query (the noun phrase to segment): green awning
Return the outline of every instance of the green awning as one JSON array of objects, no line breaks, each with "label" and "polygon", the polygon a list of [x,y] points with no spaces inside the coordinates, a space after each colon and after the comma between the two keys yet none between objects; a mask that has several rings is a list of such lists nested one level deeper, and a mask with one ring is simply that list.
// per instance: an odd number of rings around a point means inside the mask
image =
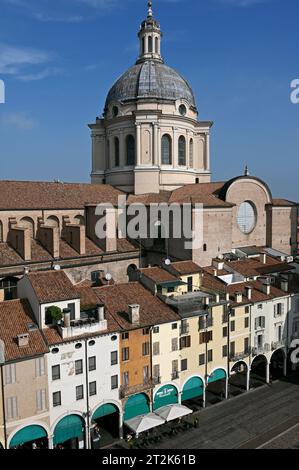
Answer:
[{"label": "green awning", "polygon": [[198,377],[193,377],[187,381],[183,389],[182,396],[182,401],[184,401],[192,399],[203,395],[203,389],[204,385],[202,379]]},{"label": "green awning", "polygon": [[162,288],[166,288],[179,286],[182,285],[186,285],[186,282],[184,282],[180,280],[173,280],[175,281],[170,281],[157,283],[157,285],[161,286]]},{"label": "green awning", "polygon": [[92,417],[93,420],[102,418],[102,417],[115,413],[119,411],[117,407],[115,405],[111,404],[105,404],[96,409]]},{"label": "green awning", "polygon": [[226,379],[226,372],[222,369],[217,369],[209,376],[208,383],[211,383],[220,380]]},{"label": "green awning", "polygon": [[63,443],[71,439],[78,438],[83,439],[84,435],[84,422],[79,416],[75,415],[70,415],[63,418],[56,426],[54,432],[54,445]]},{"label": "green awning", "polygon": [[178,403],[178,393],[176,387],[175,387],[171,385],[167,385],[162,387],[156,392],[154,399],[153,408],[153,410],[156,410],[164,406]]},{"label": "green awning", "polygon": [[42,427],[37,425],[31,425],[22,429],[15,434],[10,443],[10,448],[11,448],[38,440],[38,439],[47,438],[47,434],[46,430]]},{"label": "green awning", "polygon": [[124,421],[127,421],[140,415],[146,414],[150,412],[150,409],[148,397],[144,394],[137,394],[128,398],[128,399],[125,405],[124,417]]}]

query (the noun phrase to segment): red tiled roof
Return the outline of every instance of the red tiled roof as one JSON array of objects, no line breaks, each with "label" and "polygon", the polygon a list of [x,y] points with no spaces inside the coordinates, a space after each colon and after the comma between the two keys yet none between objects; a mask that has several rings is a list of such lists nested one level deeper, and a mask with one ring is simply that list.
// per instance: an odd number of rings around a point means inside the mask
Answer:
[{"label": "red tiled roof", "polygon": [[297,204],[297,203],[284,199],[273,199],[272,202],[273,206],[282,206],[280,207],[296,206]]},{"label": "red tiled roof", "polygon": [[[47,353],[48,349],[40,330],[30,331],[27,325],[35,323],[33,313],[27,300],[13,300],[0,303],[0,339],[4,342],[5,348],[5,360],[10,361]],[[17,343],[17,336],[22,334],[29,334],[29,342],[27,347],[19,347]]]},{"label": "red tiled roof", "polygon": [[137,282],[133,282],[131,283],[123,284],[111,286],[107,286],[94,289],[100,301],[104,303],[107,310],[124,330],[137,328],[130,323],[128,314],[129,312],[128,306],[132,304],[136,304],[140,305],[140,322],[139,327],[143,327],[175,321],[179,321],[180,317],[175,312],[157,297],[153,295],[145,288]]},{"label": "red tiled roof", "polygon": [[171,263],[171,267],[177,272],[181,275],[186,275],[191,274],[198,273],[202,271],[202,268],[198,265],[192,261],[186,260],[188,261],[183,261],[175,262]]},{"label": "red tiled roof", "polygon": [[32,286],[37,298],[40,303],[48,303],[60,301],[64,301],[76,299],[80,299],[80,294],[78,290],[74,287],[72,283],[67,276],[64,271],[47,271],[43,272],[32,272],[27,275],[30,282]]},{"label": "red tiled roof", "polygon": [[169,282],[177,280],[177,277],[165,270],[159,267],[154,267],[150,268],[143,268],[139,270],[142,274],[156,283],[165,282]]},{"label": "red tiled roof", "polygon": [[83,209],[86,203],[94,204],[111,202],[113,204],[117,204],[119,195],[124,193],[109,185],[73,183],[75,184],[65,183],[37,182],[17,181],[0,181],[0,210],[25,209]]}]

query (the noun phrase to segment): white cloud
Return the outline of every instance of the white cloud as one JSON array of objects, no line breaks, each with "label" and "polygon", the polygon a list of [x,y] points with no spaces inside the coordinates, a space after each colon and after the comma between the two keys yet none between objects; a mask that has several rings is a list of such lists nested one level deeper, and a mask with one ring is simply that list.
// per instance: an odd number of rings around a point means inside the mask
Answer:
[{"label": "white cloud", "polygon": [[0,73],[5,75],[6,74],[14,75],[18,74],[23,67],[28,66],[38,65],[47,63],[51,58],[49,53],[37,49],[21,47],[7,45],[5,44],[0,44]]},{"label": "white cloud", "polygon": [[2,118],[2,122],[6,125],[12,126],[17,128],[21,130],[30,130],[37,126],[37,122],[25,114],[23,113],[17,112],[13,112],[15,113],[11,113],[5,114]]},{"label": "white cloud", "polygon": [[49,67],[35,73],[30,73],[16,76],[17,79],[23,81],[37,81],[53,76],[59,75],[62,71],[61,69],[57,68],[51,68]]}]

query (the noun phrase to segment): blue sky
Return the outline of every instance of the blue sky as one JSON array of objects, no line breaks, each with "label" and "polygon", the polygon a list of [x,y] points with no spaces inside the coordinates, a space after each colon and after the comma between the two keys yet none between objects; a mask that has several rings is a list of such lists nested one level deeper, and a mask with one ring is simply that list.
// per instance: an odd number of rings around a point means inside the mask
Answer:
[{"label": "blue sky", "polygon": [[[111,85],[136,59],[138,52],[137,32],[141,21],[146,15],[146,0],[0,0],[0,78],[6,83],[6,104],[0,104],[0,179],[89,181],[91,159],[88,123],[102,113],[105,97]],[[252,174],[260,177],[268,182],[275,196],[299,200],[298,182],[299,166],[299,106],[290,102],[290,82],[299,77],[298,49],[299,37],[298,19],[299,11],[299,0],[154,0],[154,14],[160,21],[164,32],[163,55],[167,64],[177,69],[190,83],[194,90],[201,119],[214,121],[211,140],[213,180],[222,180],[241,174],[247,162]]]}]

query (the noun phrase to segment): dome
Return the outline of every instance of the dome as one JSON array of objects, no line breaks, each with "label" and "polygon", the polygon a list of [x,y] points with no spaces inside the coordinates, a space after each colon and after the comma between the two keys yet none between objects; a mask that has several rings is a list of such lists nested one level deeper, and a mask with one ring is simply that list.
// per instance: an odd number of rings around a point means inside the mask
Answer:
[{"label": "dome", "polygon": [[146,60],[133,66],[120,77],[110,90],[106,100],[105,110],[108,108],[109,104],[116,101],[121,102],[126,102],[144,99],[159,100],[169,100],[173,101],[183,99],[187,101],[190,105],[196,108],[195,100],[193,92],[186,80],[177,72],[163,63],[151,60]]}]

